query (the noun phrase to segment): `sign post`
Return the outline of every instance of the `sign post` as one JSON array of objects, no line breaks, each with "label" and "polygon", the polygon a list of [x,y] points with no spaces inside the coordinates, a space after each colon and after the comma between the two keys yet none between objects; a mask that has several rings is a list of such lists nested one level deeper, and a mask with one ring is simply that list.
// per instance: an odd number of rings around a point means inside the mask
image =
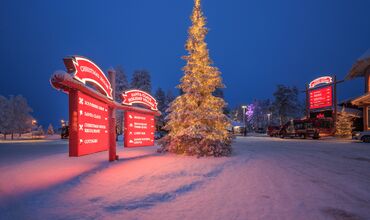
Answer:
[{"label": "sign post", "polygon": [[[119,159],[118,156],[117,154],[116,156],[116,111],[113,107],[109,107],[109,127],[110,131],[109,140],[109,161],[114,161]],[[113,70],[109,70],[108,72],[108,76],[111,83],[112,88],[112,96],[115,97],[115,85],[116,87],[115,80],[115,71]]]},{"label": "sign post", "polygon": [[[51,85],[56,89],[65,92],[69,94],[69,156],[76,157],[109,150],[109,161],[114,161],[118,159],[116,152],[116,109],[124,110],[126,117],[129,114],[134,117],[132,122],[133,126],[127,126],[127,134],[128,146],[132,147],[137,146],[147,146],[154,145],[154,132],[155,126],[154,116],[158,116],[161,114],[157,109],[157,103],[155,99],[146,92],[138,90],[130,90],[123,94],[123,97],[128,96],[121,104],[114,101],[115,93],[115,72],[112,70],[108,72],[110,81],[108,80],[104,73],[95,63],[88,59],[80,56],[74,56],[63,59],[68,73],[58,73],[53,75],[50,80]],[[133,106],[135,103],[149,107],[149,109]]]},{"label": "sign post", "polygon": [[128,111],[126,113],[125,111],[124,133],[125,138],[124,143],[124,147],[133,147],[154,146],[155,120],[153,115],[142,114],[134,112]]},{"label": "sign post", "polygon": [[333,121],[333,134],[336,128],[337,108],[337,82],[336,76],[333,77],[329,76],[324,76],[313,80],[306,87],[307,116],[307,118],[312,117],[311,112],[315,113],[315,118],[324,118],[328,110],[330,110],[331,117]]}]

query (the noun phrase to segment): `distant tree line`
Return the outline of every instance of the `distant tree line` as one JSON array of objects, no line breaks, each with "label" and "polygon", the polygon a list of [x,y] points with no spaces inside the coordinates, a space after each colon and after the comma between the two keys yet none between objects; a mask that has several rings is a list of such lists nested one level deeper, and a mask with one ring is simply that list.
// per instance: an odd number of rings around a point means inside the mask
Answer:
[{"label": "distant tree line", "polygon": [[26,99],[20,95],[14,96],[10,96],[8,100],[6,97],[0,95],[0,133],[3,134],[4,139],[6,139],[7,135],[11,135],[12,140],[14,138],[14,134],[19,134],[20,137],[22,133],[31,132],[32,126],[32,122],[34,119],[31,114],[33,110],[29,106]]},{"label": "distant tree line", "polygon": [[237,106],[230,112],[230,118],[235,121],[243,122],[244,119],[249,130],[260,128],[265,128],[269,125],[282,125],[292,119],[296,118],[300,118],[304,116],[305,110],[305,102],[302,102],[299,98],[299,91],[297,87],[293,86],[277,85],[275,92],[273,94],[273,100],[268,99],[262,100],[255,100],[251,103],[246,106],[245,117],[243,117],[244,111],[241,104]]}]

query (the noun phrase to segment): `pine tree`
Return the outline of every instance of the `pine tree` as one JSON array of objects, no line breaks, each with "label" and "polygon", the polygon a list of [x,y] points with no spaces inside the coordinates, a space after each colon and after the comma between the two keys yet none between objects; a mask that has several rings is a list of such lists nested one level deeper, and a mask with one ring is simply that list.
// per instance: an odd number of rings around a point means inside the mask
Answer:
[{"label": "pine tree", "polygon": [[167,90],[166,97],[166,110],[170,105],[170,103],[174,101],[176,97],[173,93],[172,90]]},{"label": "pine tree", "polygon": [[150,73],[146,70],[135,70],[132,79],[131,84],[131,88],[133,89],[137,89],[142,90],[149,93],[150,95],[152,87],[151,86],[151,80]]},{"label": "pine tree", "polygon": [[[128,82],[127,77],[122,66],[118,66],[114,68],[114,69],[116,73],[116,77],[115,96],[115,101],[116,101],[120,103],[122,102],[121,95],[122,93],[130,88],[130,86]],[[118,136],[122,134],[123,134],[123,126],[124,120],[123,115],[123,111],[119,110],[117,110],[116,113],[116,138],[118,141]]]},{"label": "pine tree", "polygon": [[47,131],[48,136],[49,135],[53,135],[54,133],[54,129],[52,125],[53,124],[49,124]]},{"label": "pine tree", "polygon": [[116,78],[115,95],[115,99],[117,102],[121,102],[121,95],[124,91],[129,89],[130,87],[130,86],[128,82],[127,77],[122,66],[118,66],[114,68],[114,69],[116,73]]},{"label": "pine tree", "polygon": [[3,134],[3,138],[6,139],[6,135],[9,133],[10,123],[11,125],[11,121],[9,118],[10,110],[9,106],[10,108],[9,100],[5,97],[0,95],[0,133]]},{"label": "pine tree", "polygon": [[289,119],[294,118],[300,116],[300,111],[301,107],[300,106],[301,104],[298,98],[299,91],[298,90],[296,86],[291,87],[283,85],[278,85],[276,90],[273,95],[275,99],[273,103],[273,108],[275,112],[279,117],[281,125],[285,124]]},{"label": "pine tree", "polygon": [[162,113],[161,115],[157,117],[157,125],[162,126],[164,123],[165,114],[164,114],[167,108],[166,105],[166,96],[164,92],[161,88],[158,88],[155,93],[155,99],[157,100],[158,106],[157,105],[158,110]]},{"label": "pine tree", "polygon": [[336,135],[340,137],[348,137],[352,135],[352,131],[353,125],[352,117],[345,111],[344,106],[342,110],[338,115],[337,113],[336,130]]},{"label": "pine tree", "polygon": [[165,128],[169,130],[169,134],[161,140],[162,150],[181,154],[203,156],[227,156],[231,154],[231,143],[232,139],[227,130],[231,123],[223,113],[223,108],[225,105],[224,99],[213,96],[213,92],[218,88],[223,88],[222,80],[219,70],[215,67],[211,66],[212,62],[205,41],[205,37],[208,31],[205,26],[206,22],[201,9],[200,0],[195,0],[195,6],[191,16],[192,26],[188,29],[189,36],[185,47],[189,54],[183,57],[187,63],[183,69],[184,75],[178,88],[182,90],[183,94],[176,98],[171,104],[169,108],[168,122]]}]

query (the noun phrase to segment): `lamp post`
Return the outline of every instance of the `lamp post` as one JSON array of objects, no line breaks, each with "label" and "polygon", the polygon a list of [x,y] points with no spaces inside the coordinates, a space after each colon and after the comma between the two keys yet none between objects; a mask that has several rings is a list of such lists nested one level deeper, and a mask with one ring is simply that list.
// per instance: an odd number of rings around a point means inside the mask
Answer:
[{"label": "lamp post", "polygon": [[32,122],[31,135],[31,139],[34,139],[34,134],[33,136],[34,131],[33,131],[37,123],[37,121],[33,119]]},{"label": "lamp post", "polygon": [[270,125],[270,121],[271,113],[269,113],[267,114],[268,120],[268,127]]},{"label": "lamp post", "polygon": [[245,137],[247,135],[246,120],[245,118],[247,106],[245,105],[242,106],[243,111],[243,115],[244,129],[244,133],[243,131]]}]

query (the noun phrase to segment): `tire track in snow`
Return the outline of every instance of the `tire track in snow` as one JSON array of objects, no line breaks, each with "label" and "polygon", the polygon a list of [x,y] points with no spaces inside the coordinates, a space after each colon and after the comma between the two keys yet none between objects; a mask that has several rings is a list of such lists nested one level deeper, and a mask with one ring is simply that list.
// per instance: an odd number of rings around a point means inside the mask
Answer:
[{"label": "tire track in snow", "polygon": [[[228,167],[238,164],[247,162],[249,159],[238,161],[233,158],[233,159],[222,164],[216,167],[210,171],[204,174],[197,173],[193,174],[189,173],[185,171],[181,171],[164,175],[148,177],[148,179],[153,180],[155,179],[160,181],[166,179],[164,178],[170,179],[188,176],[198,176],[202,179],[193,181],[189,184],[185,184],[180,186],[174,190],[165,192],[157,193],[153,193],[146,195],[142,197],[129,200],[120,200],[105,206],[104,205],[103,211],[110,212],[130,211],[138,209],[149,209],[159,204],[172,201],[181,196],[185,195],[194,191],[198,189],[202,186],[209,182],[214,180]],[[141,181],[146,181],[141,177]]]}]

